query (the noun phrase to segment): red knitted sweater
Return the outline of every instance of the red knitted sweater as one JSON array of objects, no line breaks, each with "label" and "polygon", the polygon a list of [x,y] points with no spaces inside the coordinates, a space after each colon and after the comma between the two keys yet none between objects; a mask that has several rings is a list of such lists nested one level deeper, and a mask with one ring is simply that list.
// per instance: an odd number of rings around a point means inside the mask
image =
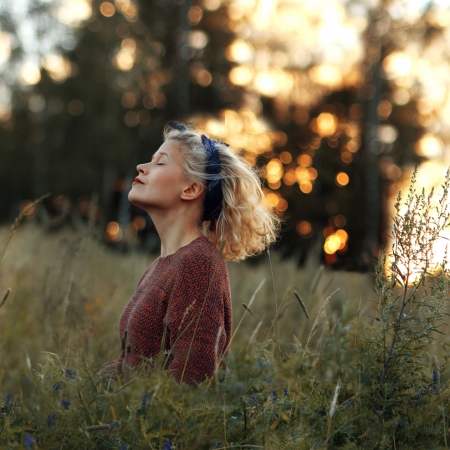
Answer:
[{"label": "red knitted sweater", "polygon": [[122,344],[122,353],[117,359],[103,364],[97,372],[110,376],[121,375],[126,368],[125,363],[131,366],[139,366],[144,360],[140,357],[150,358],[154,356],[163,348],[171,351],[166,368],[177,380],[192,384],[202,381],[213,374],[219,360],[230,341],[232,329],[232,310],[229,277],[226,263],[223,258],[218,259],[218,250],[208,238],[201,236],[167,257],[159,257],[150,264],[139,281],[135,292],[123,311],[119,323],[119,331]]}]

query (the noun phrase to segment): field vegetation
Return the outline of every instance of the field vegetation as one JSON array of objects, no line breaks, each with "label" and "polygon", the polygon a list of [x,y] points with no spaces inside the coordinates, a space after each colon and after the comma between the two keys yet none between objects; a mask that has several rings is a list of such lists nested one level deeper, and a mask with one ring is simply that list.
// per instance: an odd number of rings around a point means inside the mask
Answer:
[{"label": "field vegetation", "polygon": [[228,263],[234,310],[234,333],[225,381],[219,382],[219,374],[195,387],[176,383],[161,367],[164,355],[154,358],[154,370],[146,376],[136,369],[129,379],[104,380],[93,375],[100,365],[121,355],[118,319],[144,270],[156,256],[138,252],[119,253],[106,247],[89,233],[79,234],[67,228],[52,232],[25,218],[14,225],[14,236],[6,226],[0,236],[6,248],[0,270],[0,448],[55,449],[223,449],[227,448],[316,449],[449,448],[448,325],[446,321],[450,280],[446,261],[434,262],[433,245],[449,223],[448,200],[449,175],[438,198],[416,191],[414,176],[407,196],[398,199],[391,234],[393,244],[380,253],[374,274],[333,272],[320,265],[314,252],[300,269],[293,260],[283,260],[273,251],[267,251],[258,263]]}]

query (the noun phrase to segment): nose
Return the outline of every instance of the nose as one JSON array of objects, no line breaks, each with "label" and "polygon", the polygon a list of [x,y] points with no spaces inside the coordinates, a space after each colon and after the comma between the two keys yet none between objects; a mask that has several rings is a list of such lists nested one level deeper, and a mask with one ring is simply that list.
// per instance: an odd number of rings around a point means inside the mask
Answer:
[{"label": "nose", "polygon": [[143,174],[145,173],[145,164],[138,164],[136,168],[138,172]]}]

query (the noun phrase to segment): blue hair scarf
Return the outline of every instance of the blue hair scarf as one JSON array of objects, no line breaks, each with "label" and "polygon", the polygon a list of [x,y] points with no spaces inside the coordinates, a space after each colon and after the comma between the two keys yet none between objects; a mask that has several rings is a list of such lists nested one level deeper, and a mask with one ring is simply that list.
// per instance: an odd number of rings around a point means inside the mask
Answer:
[{"label": "blue hair scarf", "polygon": [[[207,190],[205,198],[205,203],[203,221],[212,220],[218,218],[222,209],[223,194],[221,181],[221,164],[219,152],[214,141],[202,134],[201,139],[206,151],[207,161],[205,170],[207,175],[213,175],[213,178],[207,180]],[[171,127],[180,131],[187,131],[186,127],[175,122],[168,122]],[[224,145],[229,146],[225,142]]]}]

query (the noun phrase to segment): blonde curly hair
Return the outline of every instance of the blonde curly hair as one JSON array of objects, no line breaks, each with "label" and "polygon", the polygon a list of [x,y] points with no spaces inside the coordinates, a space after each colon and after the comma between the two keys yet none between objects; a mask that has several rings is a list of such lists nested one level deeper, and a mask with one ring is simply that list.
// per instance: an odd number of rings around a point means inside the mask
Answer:
[{"label": "blonde curly hair", "polygon": [[[238,261],[261,253],[267,246],[276,241],[281,228],[282,221],[276,214],[274,210],[267,205],[263,191],[259,169],[250,165],[246,160],[226,145],[218,141],[214,141],[219,153],[221,164],[221,180],[223,196],[222,209],[218,218],[211,220],[202,221],[204,211],[200,211],[198,221],[199,231],[219,248],[225,238],[222,256],[227,261]],[[205,170],[207,159],[205,149],[200,136],[188,125],[183,124],[186,130],[178,130],[167,124],[164,130],[164,141],[172,140],[177,142],[182,153],[183,166],[185,178],[189,181],[202,183],[205,188],[204,197],[206,194],[207,182],[214,177],[207,174]]]}]

